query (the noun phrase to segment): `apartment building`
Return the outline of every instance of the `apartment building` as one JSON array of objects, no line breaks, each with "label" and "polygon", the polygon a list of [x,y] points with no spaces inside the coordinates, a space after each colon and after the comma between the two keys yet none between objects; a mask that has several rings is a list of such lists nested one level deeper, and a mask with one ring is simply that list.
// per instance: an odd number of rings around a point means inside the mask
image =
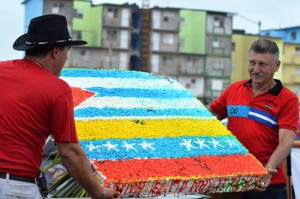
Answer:
[{"label": "apartment building", "polygon": [[232,13],[176,8],[165,8],[155,7],[147,9],[139,7],[135,4],[102,4],[96,5],[90,0],[27,0],[22,2],[25,6],[25,31],[27,29],[30,19],[39,15],[52,13],[61,14],[67,17],[72,38],[86,40],[88,45],[75,47],[71,49],[66,67],[75,67],[132,70],[138,70],[161,74],[175,78],[186,88],[205,103],[209,103],[214,99],[230,84],[231,64],[232,29]]},{"label": "apartment building", "polygon": [[229,13],[207,12],[207,16],[206,25],[207,29],[206,34],[206,51],[205,76],[206,76],[205,83],[205,97],[210,99],[214,99],[218,97],[225,88],[230,84],[231,64],[232,40],[232,15]]},{"label": "apartment building", "polygon": [[88,43],[88,47],[80,50],[74,57],[81,57],[81,60],[76,59],[77,63],[76,67],[102,68],[107,69],[118,69],[131,70],[138,67],[131,63],[131,56],[136,55],[138,46],[131,43],[135,31],[132,22],[132,15],[135,11],[137,7],[133,4],[133,5],[126,4],[120,5],[109,4],[93,5],[89,2],[85,1],[74,1],[74,9],[77,14],[73,18],[73,27],[72,32],[76,39],[85,39]]},{"label": "apartment building", "polygon": [[216,12],[199,10],[172,8],[163,8],[155,7],[151,9],[151,25],[149,29],[151,41],[145,48],[149,48],[148,58],[148,71],[163,74],[176,78],[181,84],[199,98],[208,103],[215,98],[230,84],[231,62],[231,51],[232,17],[230,13]]}]

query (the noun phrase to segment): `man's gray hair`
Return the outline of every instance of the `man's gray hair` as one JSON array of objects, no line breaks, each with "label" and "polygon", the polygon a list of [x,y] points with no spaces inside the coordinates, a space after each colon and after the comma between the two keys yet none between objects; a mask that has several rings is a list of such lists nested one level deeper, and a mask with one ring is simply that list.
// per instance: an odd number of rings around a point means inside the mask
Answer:
[{"label": "man's gray hair", "polygon": [[249,52],[259,53],[263,54],[268,53],[272,55],[274,61],[278,61],[279,59],[279,49],[277,45],[274,41],[267,39],[261,38],[257,40],[256,40],[251,46],[248,52],[251,53]]}]

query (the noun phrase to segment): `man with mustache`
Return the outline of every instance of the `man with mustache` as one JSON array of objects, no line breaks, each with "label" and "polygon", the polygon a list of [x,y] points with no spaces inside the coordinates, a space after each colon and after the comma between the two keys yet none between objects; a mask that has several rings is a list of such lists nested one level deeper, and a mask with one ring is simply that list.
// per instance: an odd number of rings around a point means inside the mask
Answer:
[{"label": "man with mustache", "polygon": [[251,46],[248,52],[248,68],[250,79],[236,82],[232,84],[211,104],[209,108],[214,115],[220,120],[228,117],[228,123],[227,127],[249,151],[252,154],[263,164],[268,171],[267,181],[264,183],[259,183],[254,190],[248,192],[242,193],[240,198],[245,199],[287,199],[286,184],[286,180],[283,168],[283,162],[290,153],[295,133],[297,129],[297,125],[299,113],[299,104],[297,96],[291,91],[282,85],[281,81],[273,78],[274,74],[278,71],[280,65],[278,45],[273,41],[261,38],[254,42]]}]

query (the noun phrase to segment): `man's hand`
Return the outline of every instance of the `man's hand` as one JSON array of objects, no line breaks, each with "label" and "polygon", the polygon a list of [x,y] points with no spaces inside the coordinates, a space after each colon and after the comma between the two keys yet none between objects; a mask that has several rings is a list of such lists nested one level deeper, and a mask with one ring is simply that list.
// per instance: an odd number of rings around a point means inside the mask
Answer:
[{"label": "man's hand", "polygon": [[263,182],[264,183],[259,183],[256,185],[255,190],[260,192],[264,192],[270,184],[271,183],[272,175],[277,173],[278,171],[275,169],[270,169],[266,168],[266,169],[268,172],[268,174],[266,178],[266,182],[265,183]]},{"label": "man's hand", "polygon": [[255,188],[255,191],[262,192],[264,192],[270,184],[272,176],[272,174],[268,174],[266,178],[266,182],[258,183]]},{"label": "man's hand", "polygon": [[102,189],[106,192],[105,193],[103,197],[103,199],[110,199],[119,198],[120,194],[121,193],[110,188],[104,188]]}]

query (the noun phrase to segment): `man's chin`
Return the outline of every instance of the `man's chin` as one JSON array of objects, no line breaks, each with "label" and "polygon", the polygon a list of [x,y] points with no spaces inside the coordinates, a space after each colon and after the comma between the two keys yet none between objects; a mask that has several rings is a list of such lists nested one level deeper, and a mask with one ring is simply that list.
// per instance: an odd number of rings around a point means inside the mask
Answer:
[{"label": "man's chin", "polygon": [[262,78],[252,77],[251,79],[253,83],[262,83],[263,81],[263,79]]}]

